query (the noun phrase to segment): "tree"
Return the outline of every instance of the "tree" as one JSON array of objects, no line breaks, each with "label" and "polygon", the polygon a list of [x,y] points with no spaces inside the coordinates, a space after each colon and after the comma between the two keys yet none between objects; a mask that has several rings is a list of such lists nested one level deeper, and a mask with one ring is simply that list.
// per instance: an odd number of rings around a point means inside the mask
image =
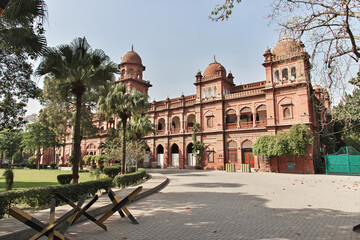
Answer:
[{"label": "tree", "polygon": [[291,127],[288,132],[278,132],[275,136],[271,136],[265,135],[258,138],[254,145],[253,151],[255,155],[260,156],[273,156],[296,155],[304,155],[307,151],[307,146],[313,144],[313,139],[311,135],[311,132],[307,126],[303,124],[296,124]]},{"label": "tree", "polygon": [[360,132],[360,72],[358,72],[358,76],[349,81],[354,87],[354,88],[351,94],[346,94],[344,99],[336,106],[332,109],[332,113],[333,117],[336,121],[340,121],[348,130],[353,130],[356,132]]},{"label": "tree", "polygon": [[[19,130],[11,129],[3,129],[0,133],[0,150],[1,152],[6,154],[7,157],[11,160],[14,154],[18,151],[19,151],[22,139],[22,134]],[[0,164],[1,166],[2,164],[2,158]]]},{"label": "tree", "polygon": [[[130,92],[125,84],[121,84],[114,85],[106,97],[100,97],[98,104],[98,112],[104,112],[106,117],[109,118],[113,116],[119,117],[121,121],[122,125],[122,146],[126,146],[126,132],[128,119],[146,111],[150,106],[148,99],[148,95],[139,91],[135,89]],[[126,148],[123,147],[122,156],[122,174],[125,173]]]},{"label": "tree", "polygon": [[[273,22],[277,23],[284,32],[296,39],[304,39],[309,53],[310,53],[313,73],[316,77],[329,92],[343,94],[344,88],[344,81],[351,72],[349,68],[351,64],[358,61],[360,57],[360,31],[357,25],[360,18],[360,0],[343,0],[339,1],[327,0],[274,0],[271,5],[272,9],[268,17]],[[226,0],[216,7],[212,13],[211,18],[214,20],[227,20],[231,14],[235,2],[241,2],[237,0]],[[338,89],[342,90],[339,93]]]},{"label": "tree", "polygon": [[344,98],[338,105],[333,108],[331,112],[333,117],[335,121],[343,126],[343,130],[336,132],[341,135],[345,145],[354,147],[360,151],[360,90],[360,73],[359,71],[357,77],[349,81],[354,87],[352,93],[346,94]]},{"label": "tree", "polygon": [[48,48],[36,72],[38,76],[47,75],[52,79],[56,79],[60,81],[59,86],[61,94],[62,93],[67,97],[71,98],[74,104],[75,115],[74,138],[73,183],[77,183],[79,178],[78,171],[79,163],[81,160],[81,147],[80,145],[82,136],[81,131],[81,120],[83,109],[83,100],[85,97],[85,93],[97,93],[99,88],[106,85],[114,79],[114,73],[118,72],[117,66],[115,65],[103,51],[98,49],[92,50],[85,37],[74,39],[71,44],[58,46],[57,48]]},{"label": "tree", "polygon": [[196,159],[196,168],[201,168],[201,159],[202,153],[204,149],[204,143],[196,140],[196,134],[201,128],[200,124],[195,121],[197,120],[194,120],[192,130],[193,131],[192,138],[193,143],[192,150],[193,148],[192,153],[195,155]]},{"label": "tree", "polygon": [[40,169],[40,158],[42,154],[41,149],[46,149],[50,147],[54,147],[58,145],[58,143],[57,138],[55,132],[51,130],[46,126],[42,125],[39,121],[34,123],[26,126],[26,131],[24,134],[23,139],[21,143],[24,148],[32,152],[33,154],[36,151],[38,169]]},{"label": "tree", "polygon": [[[35,98],[39,95],[39,90],[35,82],[31,80],[32,68],[28,57],[35,58],[42,53],[46,45],[46,41],[42,24],[43,20],[46,15],[46,3],[42,0],[34,0],[30,1],[20,0],[12,0],[8,5],[5,12],[0,19],[0,112],[0,130],[6,128],[16,128],[24,124],[25,107],[29,98]],[[8,4],[4,3],[4,8]]]}]

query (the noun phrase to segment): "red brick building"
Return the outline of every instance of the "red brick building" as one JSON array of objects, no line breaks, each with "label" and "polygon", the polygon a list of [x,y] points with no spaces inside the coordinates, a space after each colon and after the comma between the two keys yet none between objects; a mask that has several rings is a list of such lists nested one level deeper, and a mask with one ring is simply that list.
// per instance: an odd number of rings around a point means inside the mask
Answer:
[{"label": "red brick building", "polygon": [[[153,101],[148,113],[156,128],[156,133],[145,137],[150,150],[150,156],[146,163],[153,166],[183,168],[194,168],[195,162],[192,153],[192,128],[194,119],[200,124],[201,130],[197,135],[197,139],[205,144],[205,148],[201,164],[204,169],[224,169],[225,163],[234,163],[238,170],[243,162],[249,164],[254,170],[299,173],[315,173],[314,164],[319,158],[319,151],[321,147],[318,136],[314,136],[314,144],[308,148],[308,153],[300,157],[272,157],[268,162],[252,154],[253,145],[261,135],[275,135],[278,131],[288,130],[293,124],[305,124],[312,130],[317,130],[320,119],[316,111],[316,103],[321,102],[328,106],[328,94],[321,88],[316,85],[315,89],[311,86],[309,56],[304,50],[304,43],[285,37],[271,50],[267,49],[264,54],[265,80],[239,85],[234,85],[232,73],[226,73],[226,68],[215,60],[207,66],[203,73],[198,72],[195,77],[195,94],[161,101]],[[122,82],[145,93],[152,85],[147,81],[143,81],[143,72],[145,68],[139,55],[132,50],[124,56],[119,66],[121,74],[117,82]],[[100,128],[99,138],[82,140],[83,154],[101,154],[97,148],[101,142],[105,140],[107,130],[117,125],[117,119],[105,123],[94,118],[94,124]],[[59,150],[58,155],[68,157],[72,151],[72,145],[70,141],[65,148]]]}]

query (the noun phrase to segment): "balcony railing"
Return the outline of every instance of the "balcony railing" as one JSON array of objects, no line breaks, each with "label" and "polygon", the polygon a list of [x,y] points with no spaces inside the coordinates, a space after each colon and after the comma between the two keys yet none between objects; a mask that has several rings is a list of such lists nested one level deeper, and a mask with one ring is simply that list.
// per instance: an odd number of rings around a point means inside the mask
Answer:
[{"label": "balcony railing", "polygon": [[164,135],[165,131],[166,130],[156,130],[156,135]]},{"label": "balcony railing", "polygon": [[180,132],[180,128],[174,128],[170,131],[174,134],[176,134]]},{"label": "balcony railing", "polygon": [[256,121],[256,126],[259,127],[263,127],[267,125],[267,120],[258,120],[260,121]]},{"label": "balcony railing", "polygon": [[250,121],[246,122],[240,122],[240,128],[252,128],[253,126],[253,121]]},{"label": "balcony railing", "polygon": [[226,123],[226,129],[236,129],[237,127],[237,123]]}]

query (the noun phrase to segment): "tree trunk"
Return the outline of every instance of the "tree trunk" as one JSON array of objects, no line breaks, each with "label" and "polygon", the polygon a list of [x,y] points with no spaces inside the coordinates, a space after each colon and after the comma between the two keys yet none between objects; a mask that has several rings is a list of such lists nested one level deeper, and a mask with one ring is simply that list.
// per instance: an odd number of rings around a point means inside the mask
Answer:
[{"label": "tree trunk", "polygon": [[0,165],[0,169],[2,167],[4,154],[5,153],[1,152],[1,156]]},{"label": "tree trunk", "polygon": [[23,148],[20,148],[20,162],[22,165],[23,161]]},{"label": "tree trunk", "polygon": [[79,175],[78,176],[79,170],[79,164],[81,160],[81,119],[82,99],[82,94],[78,94],[77,96],[76,94],[76,114],[75,118],[74,139],[74,150],[73,167],[73,171],[72,182],[74,183],[78,183]]},{"label": "tree trunk", "polygon": [[125,168],[126,152],[126,129],[127,121],[127,117],[122,117],[121,119],[123,128],[122,145],[123,150],[122,155],[122,163],[121,174],[125,174],[126,172]]},{"label": "tree trunk", "polygon": [[40,170],[40,159],[41,155],[40,151],[40,147],[38,147],[37,156],[37,169]]}]

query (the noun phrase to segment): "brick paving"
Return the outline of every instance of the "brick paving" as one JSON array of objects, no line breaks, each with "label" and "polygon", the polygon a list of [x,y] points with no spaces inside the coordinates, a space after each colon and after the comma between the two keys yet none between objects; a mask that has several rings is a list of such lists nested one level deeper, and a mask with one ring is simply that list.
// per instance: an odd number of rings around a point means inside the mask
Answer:
[{"label": "brick paving", "polygon": [[263,173],[229,173],[218,171],[163,170],[151,170],[157,173],[165,174],[170,180],[169,185],[160,192],[151,195],[132,204],[128,208],[140,224],[136,225],[132,224],[129,219],[121,219],[118,215],[114,215],[105,223],[108,228],[107,233],[89,221],[72,227],[66,235],[71,239],[216,239],[315,239],[319,240],[338,239],[360,239],[360,234],[352,231],[352,227],[360,223],[360,177],[350,176],[302,175]]}]

